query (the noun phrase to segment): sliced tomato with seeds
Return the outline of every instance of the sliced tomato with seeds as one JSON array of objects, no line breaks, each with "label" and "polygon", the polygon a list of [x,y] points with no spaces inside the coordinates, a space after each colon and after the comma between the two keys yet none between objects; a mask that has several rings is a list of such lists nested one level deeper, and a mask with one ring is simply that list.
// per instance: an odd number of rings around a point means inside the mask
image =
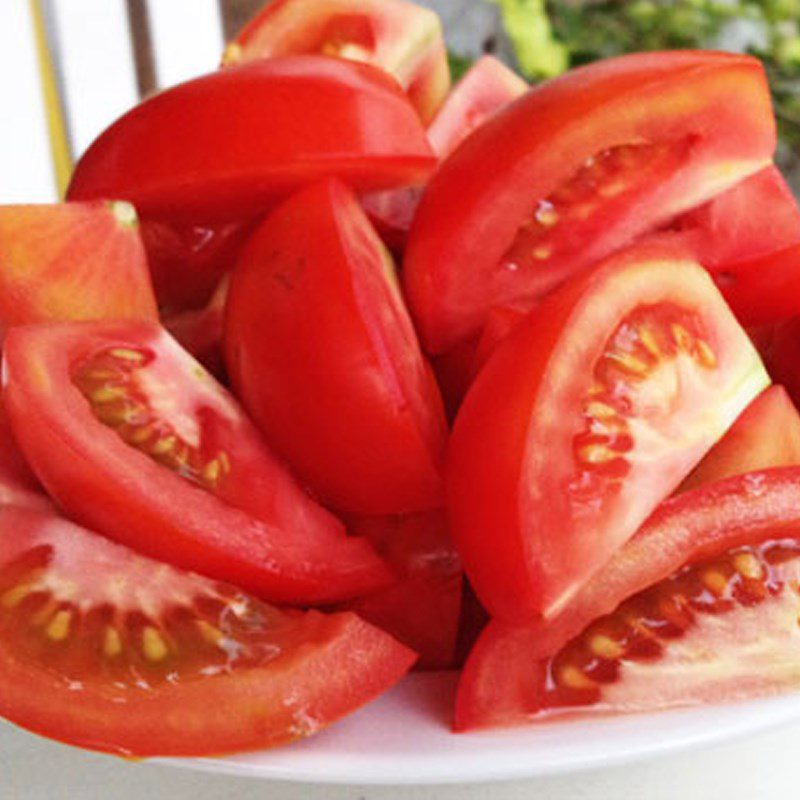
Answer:
[{"label": "sliced tomato with seeds", "polygon": [[770,163],[776,143],[768,88],[762,66],[755,58],[717,53],[677,52],[631,54],[583,67],[537,87],[473,133],[439,169],[427,189],[411,233],[403,272],[407,296],[427,350],[438,353],[479,334],[491,307],[509,305],[523,308],[611,253],[727,189]]},{"label": "sliced tomato with seeds", "polygon": [[[576,700],[575,687],[583,683],[581,699],[594,703],[592,676],[583,674],[582,654],[593,653],[599,673],[620,678],[605,699],[605,710],[653,709],[684,702],[714,702],[786,688],[782,644],[792,644],[786,632],[797,630],[797,612],[791,629],[772,628],[790,595],[780,597],[777,605],[763,605],[764,616],[739,617],[749,606],[761,603],[765,579],[773,564],[768,555],[775,542],[790,542],[794,553],[800,553],[800,468],[785,467],[735,476],[686,492],[663,503],[646,523],[556,619],[515,626],[493,621],[484,631],[469,658],[460,683],[455,722],[458,730],[514,725],[534,719],[547,708],[556,711],[561,697],[568,705]],[[669,624],[694,621],[695,609],[685,616],[685,601],[699,598],[712,601],[703,611],[696,627],[679,625],[687,637],[674,650],[668,634],[684,635]],[[692,591],[671,592],[669,578],[678,572]],[[678,658],[686,664],[686,680],[666,676]],[[704,611],[731,612],[732,616],[718,625]],[[653,669],[649,674],[638,660],[649,649]],[[747,662],[761,645],[764,662]],[[631,655],[631,663],[614,664],[623,654]],[[626,607],[626,599],[640,596]],[[549,690],[541,682],[546,674]],[[626,677],[631,676],[627,697]]]},{"label": "sliced tomato with seeds", "polygon": [[395,77],[425,122],[430,121],[449,91],[450,75],[441,23],[437,14],[431,10],[404,0],[278,0],[269,3],[246,25],[224,52],[223,65],[238,64],[249,60],[313,53],[373,64]]},{"label": "sliced tomato with seeds", "polygon": [[342,523],[311,499],[273,454],[231,396],[156,324],[85,324],[16,327],[9,336],[4,351],[6,408],[20,446],[44,486],[71,517],[135,549],[174,564],[238,584],[274,602],[308,604],[338,601],[388,584],[391,575],[366,540],[346,536]]},{"label": "sliced tomato with seeds", "polygon": [[475,591],[491,614],[517,622],[541,613],[552,618],[644,521],[655,506],[669,495],[769,380],[754,348],[726,305],[705,270],[678,251],[644,243],[615,256],[547,299],[510,334],[479,374],[457,416],[447,458],[447,493],[452,533]]},{"label": "sliced tomato with seeds", "polygon": [[392,260],[350,189],[335,180],[312,186],[288,199],[265,220],[248,243],[233,274],[226,310],[225,339],[227,369],[239,397],[269,441],[326,504],[339,511],[357,515],[408,513],[441,507],[443,499],[442,473],[447,427],[436,383],[421,350],[396,282]]},{"label": "sliced tomato with seeds", "polygon": [[203,76],[153,95],[120,118],[97,139],[77,164],[68,192],[71,200],[118,197],[132,202],[144,217],[179,225],[202,226],[253,219],[289,192],[327,177],[340,177],[362,192],[423,183],[436,164],[420,120],[394,80],[373,66],[314,55],[262,60]]},{"label": "sliced tomato with seeds", "polygon": [[349,613],[327,614],[278,610],[233,587],[153,561],[59,517],[8,505],[0,507],[0,645],[0,716],[31,731],[75,745],[125,756],[210,755],[265,748],[308,736],[369,701],[396,682],[412,665],[415,655],[392,638]]},{"label": "sliced tomato with seeds", "polygon": [[[428,128],[427,135],[435,154],[441,159],[448,157],[468,135],[501,109],[523,94],[530,87],[526,82],[492,55],[485,55],[474,63],[452,90]],[[422,188],[415,187],[366,195],[361,199],[365,209],[386,242],[395,249],[403,249],[423,192]]]},{"label": "sliced tomato with seeds", "polygon": [[369,622],[381,628],[419,654],[417,668],[431,670],[453,668],[462,603],[462,577],[460,560],[449,535],[445,511],[440,509],[431,512],[383,517],[365,517],[348,520],[350,530],[370,541],[395,572],[396,582],[387,588],[351,602],[345,606]]},{"label": "sliced tomato with seeds", "polygon": [[126,202],[98,202],[0,206],[0,335],[15,325],[47,321],[125,319],[157,319],[157,309],[135,210]]},{"label": "sliced tomato with seeds", "polygon": [[782,386],[773,385],[766,389],[746,408],[724,436],[708,453],[681,485],[678,491],[684,491],[735,475],[776,467],[800,465],[800,415]]}]

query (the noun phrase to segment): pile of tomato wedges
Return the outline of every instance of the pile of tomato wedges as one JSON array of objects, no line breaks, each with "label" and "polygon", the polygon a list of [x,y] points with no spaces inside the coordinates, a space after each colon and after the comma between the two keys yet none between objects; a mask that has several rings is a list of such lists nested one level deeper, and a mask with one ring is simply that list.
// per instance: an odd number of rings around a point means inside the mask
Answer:
[{"label": "pile of tomato wedges", "polygon": [[0,207],[0,323],[3,357],[0,484],[0,715],[32,731],[86,747],[127,755],[199,755],[263,748],[311,734],[383,693],[411,669],[462,669],[454,718],[455,730],[754,697],[800,687],[800,345],[800,211],[772,160],[777,140],[768,87],[760,62],[746,56],[690,51],[633,55],[584,67],[533,89],[488,55],[451,89],[440,23],[433,12],[399,0],[275,0],[227,48],[220,70],[148,98],[105,131],[78,163],[64,204]]}]

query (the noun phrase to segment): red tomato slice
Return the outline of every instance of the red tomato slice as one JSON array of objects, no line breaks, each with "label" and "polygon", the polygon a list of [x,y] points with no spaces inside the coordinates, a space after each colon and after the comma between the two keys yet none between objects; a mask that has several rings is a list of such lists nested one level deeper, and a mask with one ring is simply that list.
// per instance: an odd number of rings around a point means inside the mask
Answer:
[{"label": "red tomato slice", "polygon": [[690,248],[700,262],[710,270],[727,301],[743,325],[760,325],[778,322],[800,314],[800,210],[789,187],[776,167],[771,166],[678,220],[674,227],[684,245]]},{"label": "red tomato slice", "polygon": [[150,560],[56,516],[11,506],[0,507],[0,680],[0,715],[26,729],[75,745],[127,756],[208,755],[268,747],[310,735],[369,701],[396,682],[414,662],[413,653],[382,632],[347,613],[328,615],[277,610],[232,587]]},{"label": "red tomato slice", "polygon": [[678,491],[685,491],[732,476],[773,467],[800,465],[800,415],[783,387],[775,385],[766,389],[749,405],[719,442],[714,446],[681,485]]},{"label": "red tomato slice", "polygon": [[73,199],[119,197],[132,201],[145,217],[193,225],[251,219],[277,199],[301,186],[329,176],[339,176],[364,191],[421,183],[436,166],[422,124],[393,79],[369,65],[316,56],[264,60],[204,76],[155,95],[131,110],[99,137],[77,165],[68,194]]},{"label": "red tomato slice", "polygon": [[44,205],[16,205],[0,206],[0,336],[13,325],[54,320],[157,319],[157,310],[134,209],[126,202],[93,202]]},{"label": "red tomato slice", "polygon": [[365,540],[347,538],[340,522],[309,498],[268,449],[233,399],[158,326],[146,324],[84,324],[16,327],[8,336],[4,352],[6,410],[23,451],[46,489],[74,519],[148,555],[240,585],[271,601],[302,604],[333,602],[362,594],[389,583],[388,571]]},{"label": "red tomato slice", "polygon": [[715,278],[728,303],[745,326],[758,326],[783,322],[800,314],[800,244],[738,263],[716,274]]},{"label": "red tomato slice", "polygon": [[11,504],[36,508],[40,510],[53,510],[53,505],[43,492],[41,485],[20,451],[7,416],[3,400],[0,397],[0,505]]},{"label": "red tomato slice", "polygon": [[[427,132],[434,153],[441,159],[448,157],[468,135],[501,109],[524,93],[530,86],[494,56],[486,55],[475,62],[454,88],[430,125]],[[408,188],[370,194],[362,197],[362,204],[384,239],[392,247],[399,249],[403,248],[423,192],[423,188]]]},{"label": "red tomato slice", "polygon": [[185,310],[197,310],[212,302],[215,289],[225,275],[231,271],[243,244],[252,231],[253,224],[237,222],[222,224],[216,226],[172,225],[152,220],[142,220],[141,230],[156,294],[161,310],[170,315]]},{"label": "red tomato slice", "polygon": [[537,87],[472,134],[442,166],[427,189],[410,238],[404,269],[405,289],[426,349],[439,353],[480,332],[490,307],[509,305],[523,308],[617,249],[709,199],[770,163],[776,141],[770,97],[762,66],[755,58],[725,54],[682,51],[631,55],[592,64]]},{"label": "red tomato slice", "polygon": [[708,202],[681,217],[671,227],[682,234],[685,242],[692,245],[692,249],[699,261],[713,273],[726,272],[740,262],[764,256],[800,243],[800,212],[791,190],[777,167],[771,165]]},{"label": "red tomato slice", "polygon": [[247,24],[225,51],[223,65],[237,64],[248,60],[314,53],[373,64],[395,77],[425,122],[429,121],[446,96],[450,86],[450,75],[440,19],[433,11],[402,0],[278,0],[269,3]]},{"label": "red tomato slice", "polygon": [[[461,730],[520,724],[537,716],[554,697],[541,684],[544,669],[558,657],[557,669],[570,666],[568,655],[574,653],[571,639],[583,646],[588,642],[582,631],[606,635],[607,618],[596,626],[590,623],[613,613],[623,601],[670,577],[685,565],[712,561],[694,573],[706,588],[705,599],[715,601],[718,590],[734,601],[742,599],[741,589],[752,589],[756,568],[750,556],[759,557],[770,550],[759,546],[766,542],[788,540],[800,547],[800,468],[786,467],[732,477],[682,494],[663,503],[640,530],[582,590],[558,619],[516,627],[493,621],[483,633],[462,674],[456,708],[455,728]],[[629,684],[626,662],[619,671],[620,681],[603,700],[606,710],[655,708],[677,703],[719,700],[776,690],[786,677],[763,662],[755,666],[747,660],[757,636],[775,637],[765,643],[772,666],[780,666],[785,630],[771,627],[780,606],[764,606],[768,616],[738,617],[741,607],[732,601],[724,610],[737,612],[715,632],[702,622],[672,649],[667,626],[659,627],[666,613],[680,611],[663,586],[654,595],[665,601],[642,630],[643,636],[655,632],[649,695],[639,695],[642,675],[634,655]],[[686,661],[686,680],[665,679],[665,672],[678,656]],[[728,558],[723,554],[742,547],[751,550],[748,556]],[[639,600],[624,608],[631,620],[638,618]],[[616,636],[595,644],[611,654]],[[704,672],[696,644],[706,653]],[[580,670],[567,673],[579,680]],[[734,569],[742,576],[731,582]],[[797,629],[795,612],[792,631]]]},{"label": "red tomato slice", "polygon": [[194,357],[213,375],[219,379],[223,379],[225,372],[222,351],[223,323],[230,278],[226,276],[220,283],[210,301],[204,308],[186,311],[166,317],[163,322],[164,326],[180,345]]},{"label": "red tomato slice", "polygon": [[225,347],[227,368],[239,397],[271,443],[325,502],[335,509],[353,514],[411,513],[443,505],[442,463],[447,427],[434,377],[422,354],[398,289],[391,259],[351,191],[338,182],[324,182],[293,196],[264,221],[247,245],[233,275],[226,311]]},{"label": "red tomato slice", "polygon": [[364,517],[351,520],[349,526],[352,531],[370,541],[394,570],[397,580],[392,586],[351,602],[345,606],[367,621],[383,629],[419,654],[418,667],[429,670],[453,668],[462,602],[462,576],[459,558],[450,538],[444,510],[418,514],[383,517]]},{"label": "red tomato slice", "polygon": [[796,406],[800,403],[800,316],[759,332],[759,348],[763,355],[770,374],[774,381],[783,385]]},{"label": "red tomato slice", "polygon": [[632,534],[659,502],[669,495],[769,380],[757,354],[704,270],[679,253],[659,246],[640,245],[611,258],[589,274],[566,285],[524,320],[498,349],[475,381],[456,419],[447,462],[448,501],[453,535],[468,575],[481,601],[494,616],[518,622],[539,613],[553,617]]}]

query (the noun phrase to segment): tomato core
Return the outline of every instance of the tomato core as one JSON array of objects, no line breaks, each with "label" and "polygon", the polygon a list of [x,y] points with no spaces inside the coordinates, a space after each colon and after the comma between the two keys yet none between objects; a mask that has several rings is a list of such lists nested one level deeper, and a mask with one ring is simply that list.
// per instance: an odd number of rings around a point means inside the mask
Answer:
[{"label": "tomato core", "polygon": [[154,354],[144,349],[118,348],[102,350],[80,364],[73,373],[73,382],[88,402],[95,417],[105,425],[115,430],[122,440],[186,479],[206,489],[216,489],[230,472],[230,458],[224,450],[206,452],[199,442],[188,441],[170,421],[164,419],[152,407],[147,393],[140,384],[141,372],[155,361]]},{"label": "tomato core", "polygon": [[[655,144],[643,143],[624,144],[603,150],[588,158],[571,177],[546,197],[538,200],[530,216],[519,229],[513,242],[502,259],[497,277],[498,288],[502,288],[508,273],[529,272],[536,285],[532,296],[538,297],[552,290],[563,281],[571,259],[585,259],[586,241],[592,241],[590,233],[604,227],[606,220],[616,219],[633,211],[638,203],[652,192],[652,187],[662,182],[689,161],[693,138],[685,137],[676,141]],[[520,300],[514,293],[519,291],[518,279],[512,277],[507,301]],[[557,261],[558,267],[550,273],[546,268],[551,261]]]},{"label": "tomato core", "polygon": [[576,470],[568,489],[574,499],[585,502],[598,500],[619,488],[631,468],[625,455],[635,447],[637,421],[665,414],[680,401],[680,393],[687,389],[683,377],[697,365],[701,369],[712,369],[718,364],[714,351],[707,339],[698,316],[673,304],[663,303],[638,307],[623,319],[609,338],[593,370],[594,381],[583,400],[583,426],[572,441]]},{"label": "tomato core", "polygon": [[656,661],[661,658],[670,642],[684,637],[708,615],[723,615],[737,609],[753,607],[787,593],[798,595],[797,579],[800,574],[800,542],[794,540],[764,542],[760,545],[735,548],[712,560],[685,567],[674,575],[626,601],[613,613],[597,620],[549,661],[542,708],[594,705],[601,701],[603,688],[622,680],[621,672],[626,663]]}]

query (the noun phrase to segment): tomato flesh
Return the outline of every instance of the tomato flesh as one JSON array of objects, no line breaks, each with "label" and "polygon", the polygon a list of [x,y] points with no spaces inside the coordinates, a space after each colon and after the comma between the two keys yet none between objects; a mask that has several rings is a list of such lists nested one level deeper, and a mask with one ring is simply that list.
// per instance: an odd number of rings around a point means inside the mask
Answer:
[{"label": "tomato flesh", "polygon": [[757,354],[702,267],[679,253],[656,245],[640,245],[611,258],[587,276],[574,281],[545,301],[511,333],[479,374],[458,414],[448,452],[447,491],[452,532],[477,595],[493,616],[512,621],[556,613],[638,528],[656,504],[668,496],[769,380]]},{"label": "tomato flesh", "polygon": [[397,286],[392,261],[351,191],[336,181],[312,186],[289,199],[264,221],[246,247],[232,277],[226,312],[225,344],[227,368],[239,397],[267,438],[328,506],[358,516],[413,512],[441,507],[443,498],[442,463],[447,427],[436,383],[422,354]]},{"label": "tomato flesh", "polygon": [[450,85],[450,76],[440,20],[433,11],[403,0],[280,0],[267,4],[243,29],[225,51],[223,65],[238,64],[249,60],[313,53],[373,64],[391,74],[408,94],[424,122],[429,121],[444,100]]},{"label": "tomato flesh", "polygon": [[[461,730],[519,724],[538,714],[542,688],[538,681],[548,663],[586,630],[591,630],[595,620],[612,615],[628,598],[644,592],[684,569],[684,565],[718,562],[721,554],[743,548],[759,548],[763,543],[786,540],[800,541],[800,469],[792,466],[739,475],[686,492],[663,503],[631,540],[618,551],[609,563],[579,592],[556,619],[512,626],[494,620],[484,631],[469,658],[460,683],[455,726]],[[723,699],[712,680],[696,697],[688,696],[678,701]],[[678,693],[684,682],[672,679],[673,688],[659,683],[650,697],[656,708],[662,693],[675,689]],[[731,643],[744,660],[747,644],[733,638]],[[713,635],[704,651],[714,656],[717,639]],[[768,620],[760,618],[755,622],[762,628],[759,636],[769,629]],[[723,577],[730,575],[726,567],[722,569]],[[767,681],[775,677],[767,670]],[[687,694],[693,688],[686,682]],[[661,608],[669,610],[669,602]]]},{"label": "tomato flesh", "polygon": [[26,457],[47,490],[73,518],[144,553],[214,577],[235,582],[276,603],[332,603],[388,584],[391,575],[366,541],[346,537],[342,524],[307,495],[285,468],[273,455],[232,398],[158,326],[145,324],[84,324],[16,327],[9,335],[4,352],[6,388],[4,398],[12,427]]},{"label": "tomato flesh", "polygon": [[79,746],[129,756],[210,755],[272,746],[310,735],[377,696],[405,673],[415,658],[409,650],[351,614],[281,611],[243,593],[240,589],[154,562],[54,515],[4,505],[0,509],[0,678],[5,689],[0,695],[0,715],[32,731]]},{"label": "tomato flesh", "polygon": [[446,516],[442,509],[413,515],[399,515],[388,517],[365,517],[350,520],[350,530],[372,542],[376,549],[392,567],[396,577],[395,583],[385,589],[354,601],[345,606],[367,621],[381,628],[419,654],[416,667],[426,670],[448,669],[453,667],[462,605],[462,576],[459,558],[448,532]]},{"label": "tomato flesh", "polygon": [[96,202],[41,205],[0,206],[0,334],[4,335],[11,326],[46,321],[123,319],[157,319],[157,310],[134,209],[127,202]]},{"label": "tomato flesh", "polygon": [[406,292],[426,349],[438,353],[479,334],[490,308],[505,305],[526,308],[554,287],[615,251],[721,192],[769,164],[776,143],[769,94],[761,64],[752,58],[713,52],[640,53],[585,66],[536,88],[474,132],[441,167],[428,186],[409,241],[404,270]]},{"label": "tomato flesh", "polygon": [[684,491],[736,475],[776,467],[800,465],[800,415],[782,386],[773,385],[762,392],[744,411],[723,437],[708,453],[681,485],[678,491]]},{"label": "tomato flesh", "polygon": [[[131,201],[143,216],[165,222],[195,226],[251,219],[289,192],[325,177],[338,176],[362,191],[421,184],[436,164],[417,115],[393,80],[370,65],[316,56],[298,56],[258,61],[209,74],[154,95],[120,118],[96,140],[77,165],[68,193],[71,200],[118,197]],[[178,133],[191,130],[190,138]]]}]

